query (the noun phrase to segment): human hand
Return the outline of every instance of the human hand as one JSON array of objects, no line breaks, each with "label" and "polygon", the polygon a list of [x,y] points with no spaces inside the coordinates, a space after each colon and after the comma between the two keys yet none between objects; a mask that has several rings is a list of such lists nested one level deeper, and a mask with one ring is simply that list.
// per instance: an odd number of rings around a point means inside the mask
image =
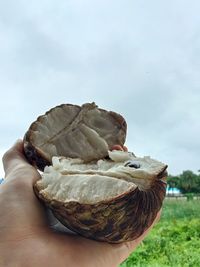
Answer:
[{"label": "human hand", "polygon": [[33,184],[41,177],[35,168],[28,163],[23,153],[23,144],[20,139],[11,149],[6,152],[3,158],[5,173],[5,181],[0,187],[0,266],[17,267],[38,267],[42,266],[55,267],[73,266],[90,267],[116,267],[136,248],[148,233],[160,216],[160,211],[152,225],[145,233],[135,240],[119,244],[112,244],[90,240],[76,235],[64,234],[53,231],[48,225],[45,208],[36,197],[33,191]]}]

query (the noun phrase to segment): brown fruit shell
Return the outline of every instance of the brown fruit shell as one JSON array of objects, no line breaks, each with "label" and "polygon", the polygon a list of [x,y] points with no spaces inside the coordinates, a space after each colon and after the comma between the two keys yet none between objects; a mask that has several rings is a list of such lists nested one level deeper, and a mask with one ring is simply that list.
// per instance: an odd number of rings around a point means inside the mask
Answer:
[{"label": "brown fruit shell", "polygon": [[109,201],[102,201],[96,204],[83,204],[72,201],[64,203],[51,198],[47,195],[40,194],[41,187],[40,189],[36,182],[34,189],[38,197],[50,208],[57,219],[64,225],[71,230],[87,238],[88,238],[100,241],[105,241],[111,243],[119,243],[136,239],[138,237],[152,224],[158,212],[161,208],[166,191],[166,184],[165,179],[167,174],[165,170],[162,174],[155,178],[150,189],[146,191],[141,191],[137,188],[126,193]]},{"label": "brown fruit shell", "polygon": [[[111,137],[108,141],[106,134],[98,132],[101,136],[108,144],[108,149],[111,149],[114,145],[119,144],[117,145],[123,146],[125,142],[126,137],[127,125],[125,119],[119,114],[111,111],[107,111],[103,109],[98,108],[95,103],[87,103],[81,106],[70,104],[63,104],[55,107],[46,112],[45,114],[38,117],[36,121],[33,122],[26,133],[24,137],[24,152],[27,159],[31,164],[43,172],[45,166],[51,165],[51,161],[46,157],[45,152],[40,147],[36,146],[34,142],[33,133],[37,128],[37,122],[42,122],[43,117],[54,112],[57,108],[67,109],[67,107],[76,109],[78,111],[77,116],[85,106],[88,110],[92,109],[97,108],[100,113],[108,120],[112,120],[111,128],[113,125],[113,133]],[[107,151],[103,157],[108,156]],[[75,117],[73,120],[77,119]],[[58,156],[63,156],[62,154]],[[102,128],[104,127],[102,124]]]},{"label": "brown fruit shell", "polygon": [[[37,183],[33,186],[36,194],[52,211],[56,218],[71,230],[83,236],[91,239],[113,243],[118,243],[133,240],[140,236],[153,222],[158,212],[161,208],[166,191],[166,184],[165,180],[167,173],[165,169],[159,174],[152,179],[150,188],[143,191],[136,188],[124,193],[124,194],[106,201],[102,201],[95,204],[86,204],[73,201],[67,202],[62,202],[52,198],[48,195],[43,195],[42,190]],[[74,108],[80,112],[85,105],[90,109],[97,108],[95,103],[86,104],[81,107],[76,105],[64,104],[56,107],[50,110],[33,122],[24,137],[24,152],[29,162],[34,166],[43,171],[45,166],[51,165],[51,160],[46,156],[46,152],[42,148],[35,145],[33,133],[37,128],[37,121],[42,122],[45,115],[51,114],[57,108]],[[125,141],[127,126],[126,122],[122,116],[114,112],[108,111],[98,108],[98,110],[106,121],[110,123],[109,130],[109,138],[106,131],[101,131],[97,133],[108,143],[108,149],[110,149],[115,145],[123,146]],[[104,156],[108,156],[107,152]],[[73,118],[69,118],[73,121]]]}]

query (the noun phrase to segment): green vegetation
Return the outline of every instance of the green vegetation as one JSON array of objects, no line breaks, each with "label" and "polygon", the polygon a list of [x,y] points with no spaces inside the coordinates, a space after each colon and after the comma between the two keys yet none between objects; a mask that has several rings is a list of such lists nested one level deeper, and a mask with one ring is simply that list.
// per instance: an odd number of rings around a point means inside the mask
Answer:
[{"label": "green vegetation", "polygon": [[192,267],[196,267],[200,266],[200,200],[198,199],[190,201],[184,200],[180,200],[166,199],[163,206],[163,211],[161,219],[148,236],[143,242],[129,257],[120,267]]},{"label": "green vegetation", "polygon": [[189,170],[185,171],[183,171],[179,176],[175,176],[169,175],[167,180],[169,188],[173,188],[175,187],[179,189],[183,194],[188,193],[200,193],[200,175],[198,175]]}]

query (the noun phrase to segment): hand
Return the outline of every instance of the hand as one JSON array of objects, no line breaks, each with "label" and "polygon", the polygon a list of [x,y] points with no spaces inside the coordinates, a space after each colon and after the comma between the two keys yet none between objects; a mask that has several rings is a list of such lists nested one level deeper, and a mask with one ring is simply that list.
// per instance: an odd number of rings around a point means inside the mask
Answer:
[{"label": "hand", "polygon": [[[55,267],[57,266],[62,267],[72,266],[89,267],[116,267],[134,250],[147,234],[152,226],[141,236],[137,239],[133,241],[120,244],[111,244],[89,240],[76,235],[65,234],[57,233],[48,226],[45,209],[33,192],[33,184],[41,177],[35,168],[28,163],[25,158],[23,152],[23,142],[19,140],[11,149],[6,152],[3,158],[5,173],[5,181],[0,187],[0,266],[17,267],[38,267],[42,266]],[[161,213],[159,213],[153,224],[157,221]]]}]

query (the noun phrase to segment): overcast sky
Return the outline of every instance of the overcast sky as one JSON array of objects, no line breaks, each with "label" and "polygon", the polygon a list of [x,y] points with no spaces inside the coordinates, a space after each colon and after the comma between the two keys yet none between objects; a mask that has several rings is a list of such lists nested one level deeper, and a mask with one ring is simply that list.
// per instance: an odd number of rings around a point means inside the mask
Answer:
[{"label": "overcast sky", "polygon": [[[68,103],[81,104],[94,101],[101,107],[121,113],[126,118],[128,125],[127,146],[139,156],[148,155],[167,163],[171,174],[179,174],[184,170],[190,169],[195,172],[200,169],[200,42],[200,2],[191,0],[169,0],[165,1],[155,0],[148,1],[118,0],[66,0],[54,1],[50,0],[42,1],[9,0],[0,2],[0,88],[1,92],[0,105],[0,155],[18,138],[22,138],[32,121],[52,107],[62,103]],[[1,165],[0,170],[0,176],[4,176]]]}]

